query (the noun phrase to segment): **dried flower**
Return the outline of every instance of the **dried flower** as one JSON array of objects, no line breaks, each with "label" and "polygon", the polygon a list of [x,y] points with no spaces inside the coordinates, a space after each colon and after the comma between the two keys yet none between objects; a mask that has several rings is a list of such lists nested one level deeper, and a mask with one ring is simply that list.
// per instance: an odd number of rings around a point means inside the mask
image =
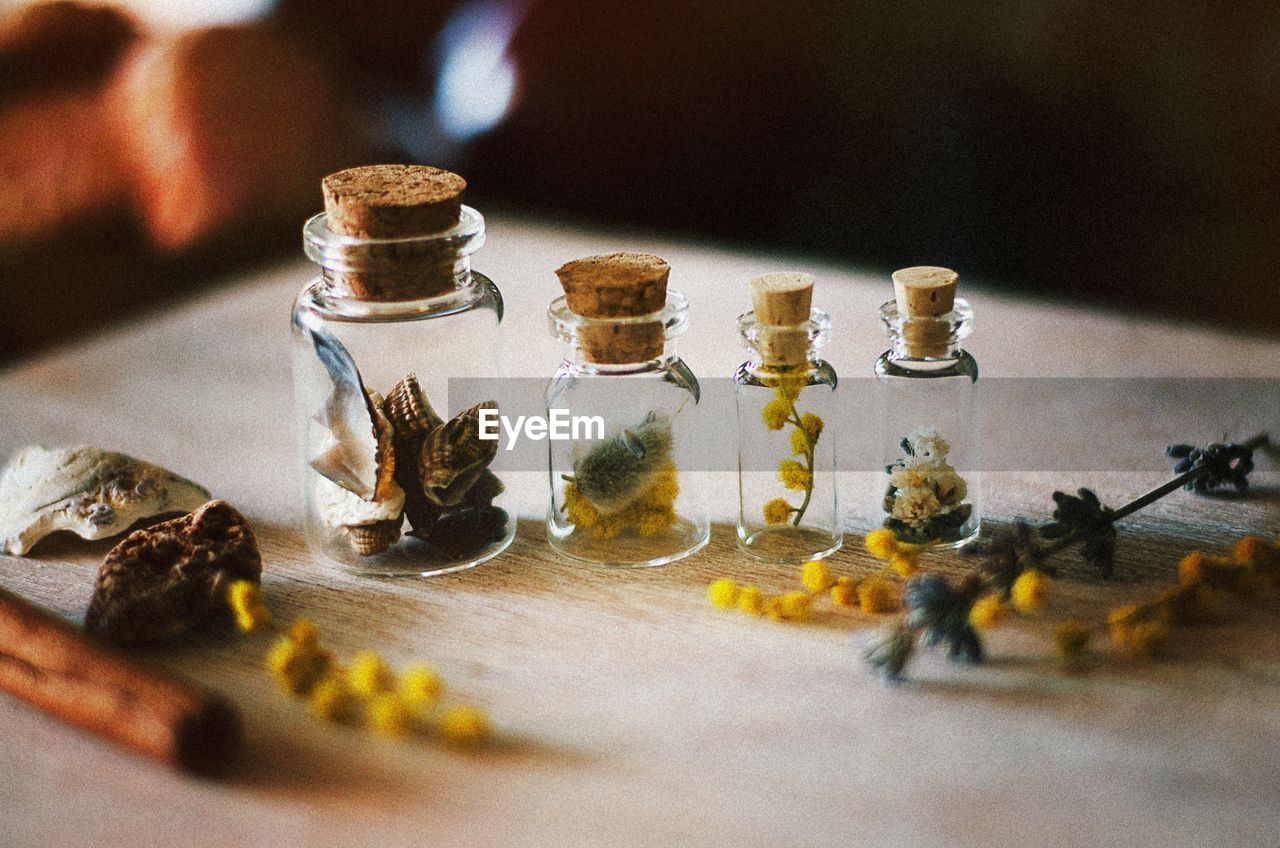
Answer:
[{"label": "dried flower", "polygon": [[788,459],[780,462],[779,467],[778,478],[788,490],[812,490],[812,472],[800,463],[793,460]]},{"label": "dried flower", "polygon": [[366,650],[358,653],[353,660],[347,674],[348,682],[354,692],[365,697],[372,697],[378,694],[394,690],[396,683],[395,677],[383,659],[375,652]]},{"label": "dried flower", "polygon": [[264,595],[259,584],[248,580],[239,579],[231,582],[227,589],[227,599],[237,626],[242,632],[251,632],[269,626],[272,620],[271,614],[265,603]]},{"label": "dried flower", "polygon": [[802,584],[812,592],[822,592],[832,587],[836,582],[836,578],[831,572],[827,564],[820,560],[808,561],[802,566],[800,575]]},{"label": "dried flower", "polygon": [[408,667],[403,671],[400,681],[400,693],[410,705],[418,709],[433,705],[439,700],[444,690],[443,682],[438,673],[428,665],[419,663]]},{"label": "dried flower", "polygon": [[338,723],[352,723],[360,713],[360,700],[340,677],[329,677],[319,682],[312,691],[309,700],[309,705],[312,713],[321,720]]},{"label": "dried flower", "polygon": [[879,528],[868,533],[863,541],[866,549],[873,557],[883,560],[888,560],[897,549],[898,541],[893,531],[887,528]]},{"label": "dried flower", "polygon": [[780,398],[774,398],[765,404],[762,411],[762,418],[767,428],[772,431],[780,430],[786,423],[791,413],[791,402]]},{"label": "dried flower", "polygon": [[916,629],[903,622],[898,622],[884,628],[870,644],[864,656],[870,665],[887,679],[893,681],[901,679],[902,673],[915,651],[917,634]]},{"label": "dried flower", "polygon": [[737,600],[738,586],[735,581],[728,578],[720,578],[709,585],[707,593],[708,598],[714,606],[724,609],[734,608]]},{"label": "dried flower", "polygon": [[1253,457],[1254,443],[1267,443],[1264,436],[1249,443],[1216,443],[1200,448],[1185,444],[1170,445],[1166,451],[1167,456],[1178,460],[1174,467],[1175,474],[1181,475],[1196,471],[1200,472],[1185,482],[1184,488],[1199,494],[1208,494],[1217,489],[1230,487],[1242,492],[1248,488],[1248,475],[1254,468]]},{"label": "dried flower", "polygon": [[416,728],[416,711],[399,695],[391,693],[381,693],[373,696],[366,709],[366,725],[373,731],[385,736],[402,737],[411,734]]},{"label": "dried flower", "polygon": [[981,640],[969,620],[972,606],[981,587],[980,580],[967,579],[955,587],[946,578],[935,574],[921,574],[908,581],[904,594],[907,611],[907,623],[921,631],[922,646],[927,647],[945,643],[950,658],[977,663],[983,660],[984,652]]},{"label": "dried flower", "polygon": [[1070,536],[1073,541],[1083,541],[1081,552],[1086,561],[1097,568],[1103,577],[1109,577],[1113,575],[1116,532],[1113,523],[1115,514],[1102,504],[1094,492],[1082,487],[1075,496],[1056,490],[1052,496],[1056,505],[1052,522],[1040,528],[1040,535],[1046,539],[1058,539]]},{"label": "dried flower", "polygon": [[858,600],[856,588],[857,584],[851,577],[840,576],[835,585],[831,587],[830,596],[833,603],[838,606],[858,606]]},{"label": "dried flower", "polygon": [[1027,569],[1040,567],[1042,555],[1036,543],[1034,531],[1028,523],[1020,519],[1010,526],[997,530],[989,539],[970,542],[959,549],[962,556],[981,558],[980,568],[989,578],[994,586],[1007,594],[1019,576]]},{"label": "dried flower", "polygon": [[439,718],[439,730],[443,739],[451,744],[462,746],[471,746],[483,742],[490,734],[490,723],[484,712],[472,706],[454,706],[444,711]]},{"label": "dried flower", "polygon": [[740,590],[737,600],[737,608],[743,612],[753,615],[764,615],[765,603],[763,593],[757,586],[745,586]]},{"label": "dried flower", "polygon": [[1046,603],[1045,598],[1045,579],[1042,573],[1036,569],[1027,569],[1020,574],[1010,588],[1010,599],[1018,611],[1027,614],[1039,612],[1043,609]]},{"label": "dried flower", "polygon": [[892,517],[914,528],[921,528],[940,510],[941,504],[932,488],[923,488],[898,489],[890,513]]},{"label": "dried flower", "polygon": [[969,621],[973,628],[978,631],[992,629],[998,625],[1004,617],[1005,609],[1004,602],[998,594],[990,594],[982,597],[975,601],[970,611]]},{"label": "dried flower", "polygon": [[898,609],[900,592],[896,584],[883,578],[871,577],[861,581],[857,586],[856,591],[859,604],[864,611],[870,613],[885,613]]},{"label": "dried flower", "polygon": [[766,523],[772,525],[785,524],[794,510],[786,500],[781,498],[776,498],[764,504],[763,511],[764,519]]}]

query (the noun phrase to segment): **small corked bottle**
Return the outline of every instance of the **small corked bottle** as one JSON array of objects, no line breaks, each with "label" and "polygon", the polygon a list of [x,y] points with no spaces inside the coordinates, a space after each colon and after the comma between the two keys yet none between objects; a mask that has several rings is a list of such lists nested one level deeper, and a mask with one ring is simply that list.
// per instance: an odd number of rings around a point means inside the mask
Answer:
[{"label": "small corked bottle", "polygon": [[891,528],[901,541],[933,547],[956,547],[978,535],[981,521],[979,428],[977,414],[977,362],[959,344],[971,334],[973,314],[968,302],[955,296],[959,276],[951,269],[925,266],[897,270],[892,276],[896,298],[881,305],[880,318],[892,345],[875,363],[875,390],[881,474],[877,474],[876,488],[881,509],[877,525]]},{"label": "small corked bottle", "polygon": [[548,411],[574,423],[571,440],[548,440],[551,499],[547,531],[552,548],[574,559],[612,566],[654,566],[680,559],[703,547],[709,538],[709,521],[692,415],[699,398],[700,384],[676,352],[677,339],[687,327],[687,302],[683,295],[667,288],[670,266],[658,257],[630,252],[575,259],[556,271],[565,294],[551,303],[549,313],[552,330],[564,343],[564,357],[549,386],[547,396]]},{"label": "small corked bottle", "polygon": [[474,394],[492,391],[492,378],[502,376],[502,297],[492,281],[470,269],[470,255],[484,242],[484,219],[461,201],[466,182],[458,175],[428,166],[376,165],[345,170],[326,177],[322,183],[325,211],[305,222],[303,247],[322,272],[301,291],[293,307],[295,403],[303,468],[305,524],[308,541],[322,558],[364,574],[438,574],[470,567],[501,552],[514,537],[514,520],[503,507],[504,485],[491,466],[498,442],[480,438],[479,413],[499,399]]},{"label": "small corked bottle", "polygon": [[750,282],[753,309],[738,318],[738,329],[749,356],[733,375],[738,424],[740,510],[737,525],[738,546],[747,554],[768,561],[795,563],[821,558],[838,550],[842,541],[836,479],[835,425],[839,417],[835,405],[836,372],[820,355],[830,335],[830,320],[824,311],[811,307],[814,278],[804,273],[782,272],[759,276]]}]

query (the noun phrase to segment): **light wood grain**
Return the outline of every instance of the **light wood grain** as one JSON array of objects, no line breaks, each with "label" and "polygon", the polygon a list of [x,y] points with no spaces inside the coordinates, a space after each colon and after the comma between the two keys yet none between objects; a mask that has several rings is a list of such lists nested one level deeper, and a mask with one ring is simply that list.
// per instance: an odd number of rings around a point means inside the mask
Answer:
[{"label": "light wood grain", "polygon": [[[315,563],[300,543],[290,412],[286,325],[290,298],[309,272],[301,263],[265,273],[175,311],[16,368],[0,378],[0,454],[26,442],[91,443],[131,452],[198,480],[249,516],[261,539],[267,595],[278,617],[311,616],[340,653],[374,646],[395,662],[429,657],[460,696],[489,708],[502,738],[492,751],[461,754],[427,743],[392,743],[314,723],[299,703],[278,694],[260,670],[265,638],[241,638],[161,653],[156,659],[232,695],[247,715],[250,758],[229,784],[194,781],[119,752],[8,699],[0,699],[0,844],[257,845],[1100,845],[1275,845],[1280,832],[1280,615],[1265,605],[1243,611],[1240,623],[1200,628],[1174,640],[1170,661],[1143,668],[1104,656],[1084,675],[1059,673],[1046,650],[1050,620],[1015,624],[991,638],[992,663],[968,669],[926,655],[909,684],[888,688],[863,669],[857,644],[875,617],[823,610],[808,626],[787,626],[712,609],[703,597],[707,581],[725,574],[778,591],[795,585],[789,573],[739,558],[728,526],[716,526],[711,547],[690,560],[657,570],[607,571],[558,561],[545,545],[539,520],[545,481],[533,474],[514,487],[524,520],[511,552],[470,572],[423,581],[354,578]],[[617,249],[647,249],[672,261],[671,285],[690,294],[693,328],[683,347],[700,375],[729,374],[740,354],[727,341],[749,277],[779,267],[812,269],[838,335],[830,357],[842,374],[862,373],[884,345],[874,323],[874,306],[893,295],[889,280],[795,261],[496,219],[477,262],[508,294],[509,324],[529,376],[548,373],[559,355],[541,313],[558,288],[550,270],[574,256]],[[978,287],[979,330],[970,346],[990,375],[1280,375],[1280,344],[1012,300]],[[1178,556],[1192,545],[1223,545],[1240,533],[1280,531],[1280,488],[1265,474],[1255,497],[1226,501],[1177,494],[1125,522],[1115,582],[1070,567],[1055,587],[1055,617],[1144,596],[1172,577]],[[90,597],[94,569],[110,545],[57,538],[26,559],[0,557],[0,584],[77,620]],[[1163,473],[988,474],[986,512],[990,517],[1044,516],[1052,488],[1091,485],[1114,504],[1166,478]],[[1134,411],[1134,442],[1159,445],[1167,434],[1158,408]],[[841,573],[863,574],[874,566],[862,553],[847,549],[832,560]],[[717,517],[732,515],[732,479],[718,481]],[[961,564],[939,556],[936,567],[955,572]]]}]

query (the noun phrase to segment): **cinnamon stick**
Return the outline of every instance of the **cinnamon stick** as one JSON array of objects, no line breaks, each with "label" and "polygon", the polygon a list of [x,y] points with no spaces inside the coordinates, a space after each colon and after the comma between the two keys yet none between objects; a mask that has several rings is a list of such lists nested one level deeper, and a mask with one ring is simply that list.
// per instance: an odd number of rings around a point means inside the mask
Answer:
[{"label": "cinnamon stick", "polygon": [[242,743],[242,728],[237,710],[225,697],[173,675],[150,668],[95,643],[68,622],[0,588],[0,688],[58,718],[156,760],[201,775],[223,774],[238,757]]}]

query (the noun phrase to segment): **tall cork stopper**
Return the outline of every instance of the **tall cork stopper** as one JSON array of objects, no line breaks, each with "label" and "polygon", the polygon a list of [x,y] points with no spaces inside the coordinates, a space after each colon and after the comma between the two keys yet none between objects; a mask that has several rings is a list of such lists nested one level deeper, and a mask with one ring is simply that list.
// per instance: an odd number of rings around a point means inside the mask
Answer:
[{"label": "tall cork stopper", "polygon": [[[416,165],[381,164],[351,168],[326,176],[322,182],[327,225],[330,231],[355,238],[377,240],[413,239],[450,230],[460,222],[462,196],[467,184],[461,176],[435,167]],[[335,283],[351,296],[374,301],[394,301],[434,296],[453,288],[458,258],[454,249],[427,240],[384,244],[372,243],[363,249],[359,264],[369,269],[335,275]]]},{"label": "tall cork stopper", "polygon": [[950,322],[942,319],[953,311],[958,274],[950,269],[931,266],[918,266],[897,270],[892,275],[898,312],[903,319],[902,330],[908,355],[915,357],[936,357],[946,355],[951,344],[952,327]]},{"label": "tall cork stopper", "polygon": [[798,366],[808,362],[809,342],[808,331],[802,327],[809,320],[814,280],[812,275],[798,272],[778,272],[755,277],[750,284],[754,316],[760,328],[757,338],[757,348],[760,352],[763,365],[778,367]]},{"label": "tall cork stopper", "polygon": [[662,355],[666,333],[661,321],[619,321],[615,323],[612,319],[640,318],[658,313],[665,306],[670,265],[659,257],[635,253],[615,253],[575,259],[555,271],[565,293],[568,308],[575,314],[586,319],[601,319],[598,323],[589,321],[578,327],[577,340],[584,357],[590,361],[602,364],[623,364],[647,361]]}]

